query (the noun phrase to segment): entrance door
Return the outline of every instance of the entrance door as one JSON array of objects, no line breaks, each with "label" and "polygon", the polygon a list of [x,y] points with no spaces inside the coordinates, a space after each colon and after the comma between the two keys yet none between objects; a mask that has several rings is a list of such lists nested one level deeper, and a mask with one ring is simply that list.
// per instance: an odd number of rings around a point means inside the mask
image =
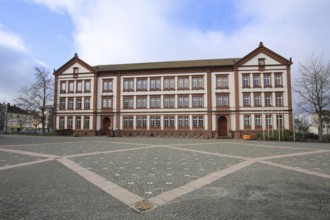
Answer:
[{"label": "entrance door", "polygon": [[218,123],[218,136],[227,136],[227,121],[226,117],[222,116],[220,118],[219,116]]},{"label": "entrance door", "polygon": [[110,135],[111,127],[112,129],[111,125],[111,121],[110,118],[106,117],[108,118],[104,118],[103,123],[103,135]]}]

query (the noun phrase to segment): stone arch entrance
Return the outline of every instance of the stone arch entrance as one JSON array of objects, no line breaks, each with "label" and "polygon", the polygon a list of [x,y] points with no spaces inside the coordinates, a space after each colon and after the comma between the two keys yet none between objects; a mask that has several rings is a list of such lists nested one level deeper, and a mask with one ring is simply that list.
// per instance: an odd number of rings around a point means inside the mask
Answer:
[{"label": "stone arch entrance", "polygon": [[218,136],[227,136],[227,118],[224,116],[220,116],[218,119]]},{"label": "stone arch entrance", "polygon": [[111,119],[108,117],[107,117],[103,119],[103,130],[102,128],[103,132],[103,135],[110,135],[111,129],[112,131]]}]

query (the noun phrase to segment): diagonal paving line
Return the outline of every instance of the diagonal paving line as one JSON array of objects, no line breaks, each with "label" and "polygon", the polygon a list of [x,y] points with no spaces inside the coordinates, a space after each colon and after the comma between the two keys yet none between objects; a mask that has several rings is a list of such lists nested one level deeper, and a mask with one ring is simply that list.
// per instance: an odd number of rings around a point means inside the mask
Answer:
[{"label": "diagonal paving line", "polygon": [[299,167],[293,167],[285,165],[275,163],[268,161],[257,161],[260,163],[266,164],[268,165],[277,167],[285,169],[290,170],[307,174],[316,176],[330,179],[330,175],[329,174],[325,174],[323,173],[310,171]]},{"label": "diagonal paving line", "polygon": [[12,153],[22,154],[25,155],[34,156],[41,157],[52,158],[52,159],[60,157],[61,156],[55,155],[45,154],[32,152],[17,150],[12,149],[8,149],[0,148],[0,151]]},{"label": "diagonal paving line", "polygon": [[255,158],[256,159],[259,161],[265,160],[276,159],[288,157],[301,156],[309,155],[313,154],[328,153],[330,152],[330,150],[314,150],[316,151],[311,151],[295,153],[285,154],[279,155],[267,156],[263,157]]},{"label": "diagonal paving line", "polygon": [[47,159],[40,160],[29,162],[12,165],[9,165],[1,167],[0,166],[0,171],[14,168],[25,166],[31,165],[35,164],[42,163],[54,160],[51,158]]},{"label": "diagonal paving line", "polygon": [[78,164],[73,161],[66,158],[61,158],[56,160],[63,165],[79,175],[103,191],[119,200],[125,204],[129,206],[131,206],[139,202],[144,200],[143,198],[112,182],[104,178],[85,168]]}]

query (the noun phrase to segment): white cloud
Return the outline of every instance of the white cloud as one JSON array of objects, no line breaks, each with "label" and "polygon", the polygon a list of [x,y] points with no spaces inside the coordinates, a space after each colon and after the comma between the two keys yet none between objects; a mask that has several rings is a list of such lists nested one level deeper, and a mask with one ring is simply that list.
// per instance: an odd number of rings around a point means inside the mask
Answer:
[{"label": "white cloud", "polygon": [[27,52],[27,49],[21,38],[17,35],[8,31],[6,31],[4,26],[0,23],[0,47],[12,48],[13,49],[22,52]]}]

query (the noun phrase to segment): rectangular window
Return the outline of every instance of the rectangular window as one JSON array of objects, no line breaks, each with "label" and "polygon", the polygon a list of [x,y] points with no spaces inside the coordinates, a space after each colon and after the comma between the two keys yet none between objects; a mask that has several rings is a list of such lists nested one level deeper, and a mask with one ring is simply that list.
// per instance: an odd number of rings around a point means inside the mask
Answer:
[{"label": "rectangular window", "polygon": [[89,80],[85,80],[85,93],[87,93],[91,92],[91,81]]},{"label": "rectangular window", "polygon": [[189,78],[178,78],[178,90],[188,90],[189,88]]},{"label": "rectangular window", "polygon": [[256,107],[261,106],[261,98],[260,94],[254,94],[254,106]]},{"label": "rectangular window", "polygon": [[84,119],[84,129],[89,129],[90,127],[90,117],[89,116],[85,116]]},{"label": "rectangular window", "polygon": [[82,98],[78,97],[76,99],[76,109],[79,109],[77,110],[82,109]]},{"label": "rectangular window", "polygon": [[123,117],[123,126],[126,127],[133,127],[133,116],[127,116]]},{"label": "rectangular window", "polygon": [[202,116],[193,116],[193,127],[203,127],[204,125],[204,117]]},{"label": "rectangular window", "polygon": [[253,87],[258,87],[256,88],[260,87],[260,75],[258,74],[259,75],[256,74],[254,75],[253,76]]},{"label": "rectangular window", "polygon": [[249,74],[246,74],[242,75],[242,82],[243,88],[247,88],[250,87],[250,75]]},{"label": "rectangular window", "polygon": [[84,102],[84,109],[90,109],[90,98],[89,97],[85,97]]},{"label": "rectangular window", "polygon": [[278,107],[282,107],[283,105],[283,101],[282,103],[283,98],[282,100],[282,94],[276,94],[276,106]]},{"label": "rectangular window", "polygon": [[243,106],[247,107],[250,106],[250,94],[243,94]]},{"label": "rectangular window", "polygon": [[266,115],[266,125],[267,127],[272,126],[272,116],[270,115]]},{"label": "rectangular window", "polygon": [[264,74],[264,87],[271,87],[271,78],[270,74]]},{"label": "rectangular window", "polygon": [[164,116],[164,127],[174,127],[174,116]]},{"label": "rectangular window", "polygon": [[64,129],[65,123],[65,118],[64,117],[60,117],[59,120],[59,127],[60,129]]},{"label": "rectangular window", "polygon": [[140,116],[136,117],[136,127],[147,127],[147,117],[145,116]]},{"label": "rectangular window", "polygon": [[255,115],[255,127],[261,127],[262,123],[261,125],[261,116],[259,115]]},{"label": "rectangular window", "polygon": [[160,127],[160,116],[150,116],[150,127]]},{"label": "rectangular window", "polygon": [[112,79],[103,79],[103,92],[112,92],[113,88],[113,84]]},{"label": "rectangular window", "polygon": [[76,93],[82,93],[82,81],[77,81],[76,84]]},{"label": "rectangular window", "polygon": [[80,116],[76,116],[75,129],[81,129],[81,117]]},{"label": "rectangular window", "polygon": [[265,105],[266,107],[270,107],[271,105],[271,94],[265,94]]},{"label": "rectangular window", "polygon": [[123,100],[123,108],[125,109],[129,109],[134,107],[134,101],[133,97],[124,97]]},{"label": "rectangular window", "polygon": [[154,96],[150,96],[150,108],[160,108],[161,106],[161,98],[157,96],[158,97]]},{"label": "rectangular window", "polygon": [[192,80],[192,89],[204,89],[204,83],[203,76],[199,76],[201,77],[193,77]]},{"label": "rectangular window", "polygon": [[69,81],[69,93],[74,93],[74,81]]},{"label": "rectangular window", "polygon": [[204,107],[204,97],[202,96],[193,96],[192,99],[192,107],[195,108],[200,107]]},{"label": "rectangular window", "polygon": [[124,82],[124,86],[123,91],[127,92],[130,91],[134,91],[134,79],[125,79]]},{"label": "rectangular window", "polygon": [[228,87],[228,76],[226,75],[220,75],[222,76],[217,76],[216,81],[216,88],[219,89],[227,89]]},{"label": "rectangular window", "polygon": [[147,79],[137,79],[137,90],[140,91],[147,91]]},{"label": "rectangular window", "polygon": [[68,98],[68,108],[69,110],[73,110],[74,102],[73,98]]},{"label": "rectangular window", "polygon": [[61,85],[60,89],[60,93],[66,93],[66,81],[61,81],[60,85]]},{"label": "rectangular window", "polygon": [[59,109],[61,110],[65,110],[66,108],[66,99],[64,98],[60,98],[60,103],[59,107],[61,107]]},{"label": "rectangular window", "polygon": [[139,95],[136,99],[136,108],[147,108],[147,97],[139,97]]},{"label": "rectangular window", "polygon": [[178,116],[178,127],[189,127],[189,116]]},{"label": "rectangular window", "polygon": [[277,129],[284,127],[283,126],[283,119],[281,114],[277,114],[277,121],[276,119],[277,123]]},{"label": "rectangular window", "polygon": [[248,115],[244,115],[244,127],[250,127],[250,116]]},{"label": "rectangular window", "polygon": [[112,109],[112,97],[102,97],[102,109]]},{"label": "rectangular window", "polygon": [[161,90],[161,79],[159,78],[151,78],[150,81],[150,91],[157,91]]},{"label": "rectangular window", "polygon": [[173,96],[165,96],[164,99],[164,108],[174,108],[175,101],[175,97]]},{"label": "rectangular window", "polygon": [[189,106],[189,96],[179,96],[178,99],[178,108],[188,108]]},{"label": "rectangular window", "polygon": [[71,116],[67,117],[67,127],[68,129],[72,129],[73,125],[73,118],[74,117]]},{"label": "rectangular window", "polygon": [[228,95],[217,95],[217,107],[228,107]]},{"label": "rectangular window", "polygon": [[173,90],[175,89],[175,85],[174,78],[164,78],[164,90]]},{"label": "rectangular window", "polygon": [[280,73],[276,73],[275,76],[275,87],[282,87],[282,74]]}]

